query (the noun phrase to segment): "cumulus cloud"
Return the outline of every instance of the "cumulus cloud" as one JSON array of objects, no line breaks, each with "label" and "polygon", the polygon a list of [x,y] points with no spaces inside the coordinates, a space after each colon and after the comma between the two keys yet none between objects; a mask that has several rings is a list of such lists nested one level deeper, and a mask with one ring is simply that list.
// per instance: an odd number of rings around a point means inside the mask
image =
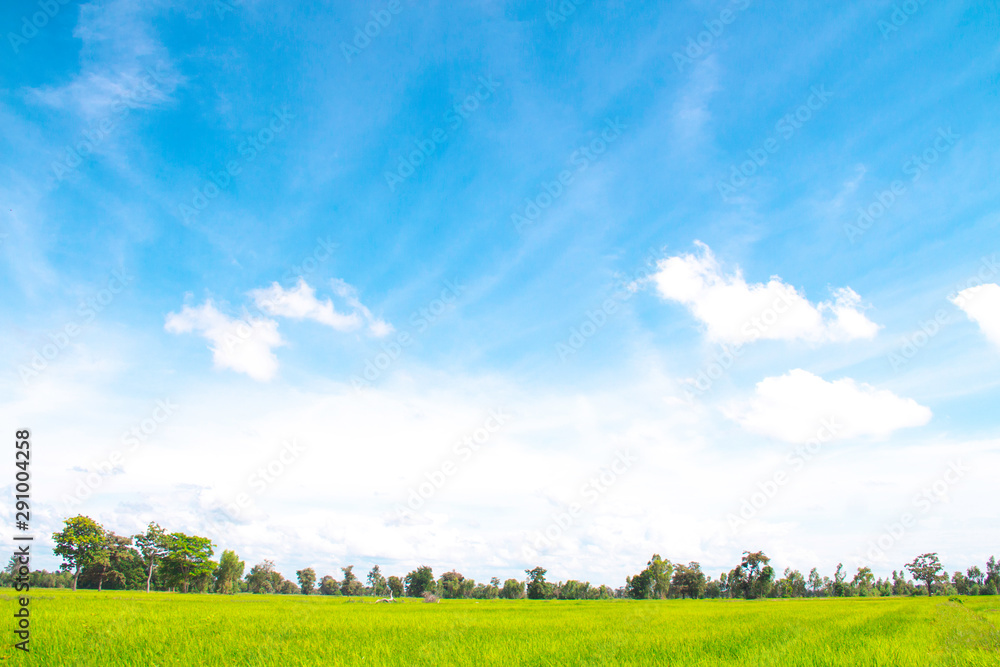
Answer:
[{"label": "cumulus cloud", "polygon": [[278,360],[271,349],[285,344],[278,332],[277,321],[261,318],[242,320],[230,317],[217,310],[211,300],[196,308],[185,306],[180,313],[169,313],[165,325],[166,331],[177,334],[194,332],[209,340],[215,368],[229,369],[246,374],[257,381],[267,381],[273,378],[278,368]]},{"label": "cumulus cloud", "polygon": [[986,337],[996,345],[1000,346],[1000,285],[989,283],[982,285],[971,287],[961,291],[956,296],[951,298],[951,302],[965,312],[969,319],[977,323]]},{"label": "cumulus cloud", "polygon": [[879,390],[870,385],[846,378],[830,382],[805,370],[795,369],[780,377],[768,377],[757,384],[753,398],[728,412],[728,416],[748,431],[790,442],[803,443],[816,438],[827,440],[864,436],[885,437],[897,429],[926,425],[932,416],[930,409],[909,398],[902,398],[887,390]]},{"label": "cumulus cloud", "polygon": [[344,314],[337,312],[331,300],[319,301],[315,295],[315,290],[306,283],[301,277],[296,286],[287,290],[275,282],[268,288],[252,290],[250,295],[260,309],[268,314],[297,320],[310,319],[340,331],[350,331],[359,328],[363,322],[357,313]]},{"label": "cumulus cloud", "polygon": [[792,286],[774,276],[766,283],[747,284],[739,268],[732,274],[726,276],[707,245],[697,242],[701,254],[684,254],[660,260],[652,280],[662,298],[684,304],[706,327],[708,337],[715,342],[744,343],[762,339],[789,340],[799,339],[815,342],[844,341],[861,338],[872,339],[880,328],[861,311],[861,297],[849,287],[832,290],[833,299],[813,305]]}]

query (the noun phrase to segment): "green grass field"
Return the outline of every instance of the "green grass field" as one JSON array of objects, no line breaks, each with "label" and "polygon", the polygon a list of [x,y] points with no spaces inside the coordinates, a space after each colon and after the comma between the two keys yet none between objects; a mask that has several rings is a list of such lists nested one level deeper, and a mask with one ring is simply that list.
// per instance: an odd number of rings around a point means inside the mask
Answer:
[{"label": "green grass field", "polygon": [[8,642],[0,661],[6,664],[130,666],[209,665],[733,665],[760,667],[774,665],[912,666],[951,665],[967,667],[1000,665],[999,597],[963,598],[963,605],[944,598],[864,598],[743,601],[737,600],[662,601],[446,601],[431,605],[411,598],[396,604],[375,604],[370,600],[316,596],[190,595],[151,593],[41,590],[32,597],[31,658],[10,647],[16,602],[12,590],[3,593]]}]

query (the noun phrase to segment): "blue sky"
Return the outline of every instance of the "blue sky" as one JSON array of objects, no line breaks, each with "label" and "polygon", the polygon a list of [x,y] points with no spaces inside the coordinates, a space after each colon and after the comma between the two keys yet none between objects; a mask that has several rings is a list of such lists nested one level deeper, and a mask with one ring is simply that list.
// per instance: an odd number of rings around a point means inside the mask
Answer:
[{"label": "blue sky", "polygon": [[[743,549],[764,549],[780,568],[870,564],[883,575],[925,551],[939,551],[948,570],[979,563],[995,551],[990,472],[996,469],[1000,351],[1000,268],[997,264],[998,11],[965,2],[766,7],[758,3],[479,3],[462,7],[392,3],[315,6],[209,3],[114,2],[49,6],[19,1],[3,7],[0,83],[2,353],[9,375],[0,392],[4,424],[34,429],[36,530],[48,535],[71,513],[84,512],[125,533],[156,519],[169,529],[203,533],[252,562],[272,557],[287,576],[307,564],[334,575],[347,563],[401,574],[421,562],[487,580],[541,564],[554,574],[619,585],[655,552],[717,572],[732,567]],[[636,460],[593,500],[582,487],[626,450]],[[830,418],[842,426],[800,470],[791,460]],[[288,438],[305,447],[262,489],[253,472],[282,456]],[[748,518],[738,515],[743,502],[793,467],[795,473]],[[457,467],[417,510],[406,499],[450,461]],[[876,558],[864,554],[907,512],[917,519]],[[459,442],[478,433],[489,436],[466,460]],[[142,441],[131,450],[123,434],[146,423]],[[574,502],[584,507],[566,528],[557,518]],[[771,315],[777,320],[746,336],[746,323]],[[947,475],[927,504],[915,498]],[[250,505],[226,512],[243,493]]]}]

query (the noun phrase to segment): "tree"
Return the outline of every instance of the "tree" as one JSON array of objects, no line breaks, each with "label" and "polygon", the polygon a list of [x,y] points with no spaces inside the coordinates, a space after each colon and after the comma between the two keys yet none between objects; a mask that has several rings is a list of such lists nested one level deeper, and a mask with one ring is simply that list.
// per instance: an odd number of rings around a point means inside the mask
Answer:
[{"label": "tree", "polygon": [[693,599],[700,597],[704,592],[706,585],[706,578],[700,567],[699,562],[691,562],[687,565],[677,564],[674,570],[672,582],[675,593],[679,593],[682,598],[689,597]]},{"label": "tree", "polygon": [[315,570],[312,568],[306,568],[296,572],[296,574],[302,594],[307,595],[311,594],[315,588],[316,576]]},{"label": "tree", "polygon": [[626,576],[626,583],[625,590],[628,597],[634,599],[647,599],[652,597],[652,576],[648,567],[638,574],[630,577]]},{"label": "tree", "polygon": [[467,579],[460,573],[455,570],[442,574],[438,583],[441,588],[442,597],[456,599],[470,596],[475,587],[475,582],[471,579]]},{"label": "tree", "polygon": [[730,585],[735,595],[739,595],[747,599],[765,598],[770,591],[774,576],[774,570],[768,564],[770,559],[762,551],[756,552],[745,551],[741,563],[730,574]]},{"label": "tree", "polygon": [[917,557],[905,567],[913,576],[916,580],[924,582],[927,588],[928,596],[932,596],[932,584],[941,578],[940,574],[943,568],[936,553],[928,553]]},{"label": "tree", "polygon": [[653,598],[666,599],[670,591],[671,577],[673,570],[673,565],[669,559],[662,559],[658,554],[654,554],[646,566],[650,571]]},{"label": "tree", "polygon": [[545,575],[547,570],[539,566],[529,570],[524,570],[528,577],[527,592],[528,599],[546,599],[552,596],[552,586],[545,579]]},{"label": "tree", "polygon": [[171,586],[181,585],[182,591],[186,593],[192,583],[206,584],[209,576],[213,574],[218,564],[210,559],[214,552],[214,546],[209,538],[197,536],[191,536],[179,532],[166,535],[165,542],[167,553],[162,560],[162,566],[165,571],[167,580]]},{"label": "tree", "polygon": [[284,580],[280,573],[275,570],[275,562],[266,559],[254,566],[246,576],[247,585],[250,592],[256,594],[263,594],[276,593],[280,592],[282,583]]},{"label": "tree", "polygon": [[987,565],[986,578],[984,584],[988,592],[992,590],[992,592],[988,594],[996,595],[1000,590],[1000,562],[997,561],[993,555],[988,560]]},{"label": "tree", "polygon": [[341,591],[344,596],[360,596],[363,592],[363,585],[353,573],[353,565],[340,568],[345,576],[341,583]]},{"label": "tree", "polygon": [[894,570],[892,574],[892,594],[898,596],[907,595],[911,592],[913,587],[911,583],[907,581],[903,572]]},{"label": "tree", "polygon": [[868,567],[859,567],[857,572],[852,581],[852,586],[857,590],[859,595],[864,596],[870,596],[874,581],[874,576],[872,570]]},{"label": "tree", "polygon": [[833,595],[839,597],[847,595],[847,586],[844,582],[846,578],[846,572],[843,571],[843,563],[838,563],[837,569],[834,575],[833,588]]},{"label": "tree", "polygon": [[147,567],[146,592],[150,592],[150,589],[154,568],[167,553],[165,532],[157,523],[150,522],[145,533],[134,535],[134,542],[139,549]]},{"label": "tree", "polygon": [[823,586],[822,579],[816,568],[812,568],[809,574],[808,581],[808,586],[814,597],[818,595]]},{"label": "tree", "polygon": [[427,566],[421,566],[407,574],[404,580],[406,595],[412,597],[421,597],[425,591],[433,592],[434,584],[434,580],[431,567]]},{"label": "tree", "polygon": [[80,572],[82,568],[92,564],[100,552],[105,538],[105,532],[102,526],[89,517],[79,515],[72,518],[64,520],[64,530],[53,534],[53,539],[56,545],[53,551],[57,555],[63,557],[63,567],[74,571],[73,590],[76,590]]},{"label": "tree", "polygon": [[322,595],[331,595],[335,596],[340,595],[340,585],[334,577],[327,575],[322,578],[319,590]]},{"label": "tree", "polygon": [[505,599],[522,599],[525,595],[524,583],[512,578],[506,580],[499,594],[499,597]]},{"label": "tree", "polygon": [[97,581],[97,590],[101,592],[105,579],[124,584],[125,576],[119,569],[122,561],[126,558],[131,544],[131,537],[120,536],[110,531],[105,534],[100,545],[95,551],[88,568],[93,576]]},{"label": "tree", "polygon": [[245,567],[245,563],[239,559],[238,555],[233,550],[226,550],[221,554],[219,565],[215,573],[216,583],[216,592],[224,594],[231,594],[235,593],[238,587],[238,582],[242,579]]},{"label": "tree", "polygon": [[393,575],[388,578],[387,585],[393,597],[402,597],[404,593],[404,585],[402,580],[397,576]]},{"label": "tree", "polygon": [[387,586],[385,577],[382,574],[378,565],[376,564],[368,574],[367,577],[367,582],[374,596],[384,596],[387,591]]}]

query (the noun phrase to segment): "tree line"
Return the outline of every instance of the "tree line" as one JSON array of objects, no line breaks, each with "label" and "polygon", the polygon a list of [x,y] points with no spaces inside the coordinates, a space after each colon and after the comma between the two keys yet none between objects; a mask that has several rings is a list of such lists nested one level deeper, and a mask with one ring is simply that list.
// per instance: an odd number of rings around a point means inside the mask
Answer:
[{"label": "tree line", "polygon": [[27,578],[31,586],[124,590],[147,590],[233,594],[237,593],[312,594],[347,596],[501,599],[600,599],[745,598],[884,596],[915,595],[919,593],[950,595],[996,595],[1000,589],[1000,564],[991,556],[982,571],[977,565],[948,575],[934,552],[919,556],[888,578],[875,578],[870,568],[861,566],[851,578],[840,563],[831,580],[813,568],[807,576],[788,567],[779,578],[764,552],[745,552],[738,566],[714,579],[705,575],[698,562],[675,563],[655,553],[641,572],[627,577],[624,586],[616,589],[575,580],[551,582],[546,579],[547,570],[539,566],[525,571],[525,580],[492,578],[488,584],[479,583],[452,569],[435,579],[431,566],[420,566],[404,576],[385,576],[376,564],[361,581],[350,566],[342,567],[340,580],[330,575],[319,577],[312,567],[296,571],[297,583],[284,578],[272,561],[264,560],[245,572],[245,564],[233,550],[224,550],[217,561],[212,560],[215,546],[209,538],[167,531],[151,522],[144,533],[128,536],[118,535],[83,515],[64,520],[64,529],[53,534],[55,553],[64,559],[60,572],[29,571],[13,557],[0,575],[0,585],[11,585],[15,578]]}]

